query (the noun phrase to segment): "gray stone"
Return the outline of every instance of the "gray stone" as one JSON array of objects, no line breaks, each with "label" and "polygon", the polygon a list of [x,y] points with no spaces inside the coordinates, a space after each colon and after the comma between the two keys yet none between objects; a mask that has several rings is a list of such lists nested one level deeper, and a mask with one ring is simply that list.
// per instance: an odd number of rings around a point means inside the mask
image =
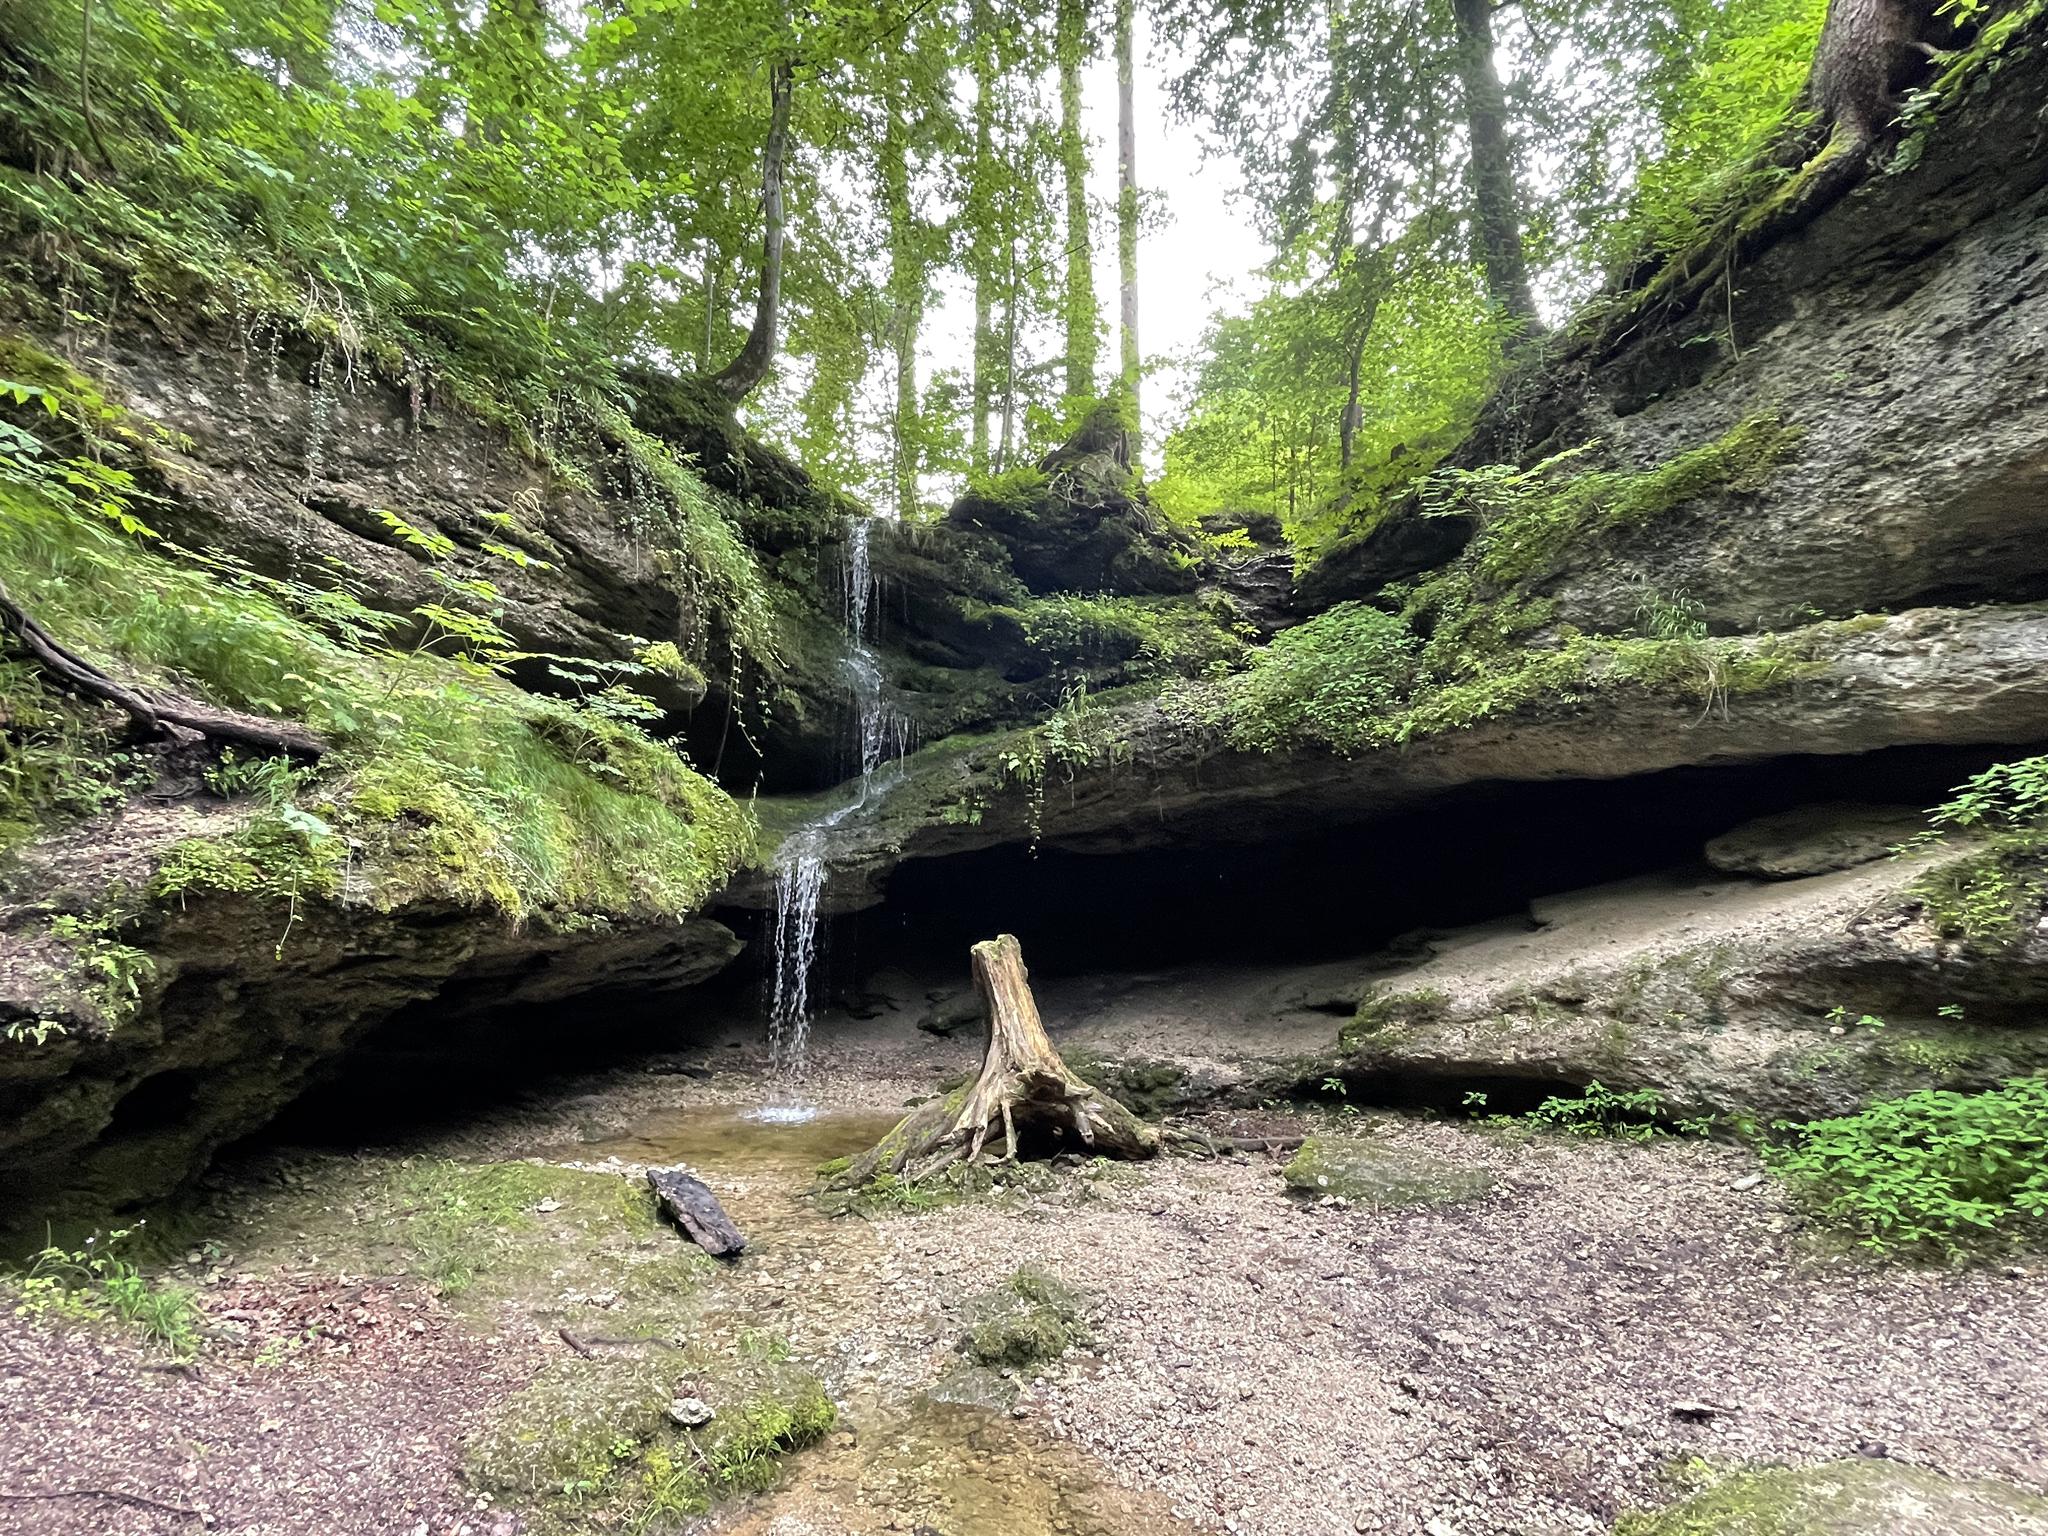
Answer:
[{"label": "gray stone", "polygon": [[1725,873],[1776,879],[1798,878],[1850,868],[1887,856],[1892,848],[1927,830],[1926,811],[1913,807],[1828,802],[1749,821],[1710,841],[1704,850],[1708,864]]},{"label": "gray stone", "polygon": [[699,1428],[711,1422],[715,1416],[714,1409],[700,1398],[693,1396],[678,1397],[667,1406],[666,1412],[669,1419],[680,1427],[687,1429]]}]

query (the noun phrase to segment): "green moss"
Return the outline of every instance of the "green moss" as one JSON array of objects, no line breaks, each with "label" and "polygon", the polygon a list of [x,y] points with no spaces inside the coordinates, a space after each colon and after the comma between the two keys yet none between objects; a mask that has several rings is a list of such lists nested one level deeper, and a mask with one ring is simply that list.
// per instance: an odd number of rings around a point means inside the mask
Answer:
[{"label": "green moss", "polygon": [[[721,1497],[771,1488],[780,1477],[782,1458],[822,1438],[836,1422],[836,1409],[815,1377],[793,1365],[746,1355],[653,1354],[636,1359],[563,1360],[552,1363],[469,1445],[469,1479],[478,1487],[527,1511],[537,1531],[564,1536],[597,1528],[646,1529],[659,1518],[704,1513]],[[702,1428],[682,1430],[667,1413],[673,1399],[701,1391],[714,1416]]]},{"label": "green moss", "polygon": [[1353,1051],[1372,1043],[1375,1037],[1407,1027],[1434,1022],[1441,1018],[1450,1001],[1448,995],[1436,988],[1419,988],[1390,993],[1371,992],[1359,1002],[1351,1021],[1340,1032],[1339,1043],[1344,1050]]},{"label": "green moss", "polygon": [[1282,1175],[1289,1188],[1307,1196],[1335,1196],[1380,1208],[1448,1204],[1479,1197],[1492,1189],[1494,1180],[1489,1172],[1415,1150],[1395,1148],[1356,1138],[1320,1135],[1308,1138],[1285,1167]]},{"label": "green moss", "polygon": [[984,1367],[1022,1369],[1054,1360],[1085,1338],[1079,1298],[1058,1280],[1034,1266],[1023,1266],[1008,1277],[1003,1285],[969,1303],[970,1322],[959,1343],[969,1360]]},{"label": "green moss", "polygon": [[2010,1486],[1986,1481],[1961,1482],[1927,1470],[1881,1459],[1861,1459],[1803,1468],[1765,1468],[1736,1473],[1691,1498],[1659,1512],[1624,1514],[1615,1526],[1616,1536],[1881,1536],[1894,1531],[1939,1532],[2022,1529],[2048,1515],[2048,1501]]},{"label": "green moss", "polygon": [[1641,471],[1580,470],[1575,463],[1583,449],[1557,455],[1528,470],[1491,465],[1474,470],[1438,471],[1425,498],[1432,513],[1463,513],[1477,517],[1482,527],[1466,555],[1477,577],[1491,589],[1505,590],[1554,572],[1570,550],[1613,530],[1641,526],[1709,494],[1761,490],[1775,470],[1796,451],[1804,432],[1762,413],[1738,422],[1720,437]]},{"label": "green moss", "polygon": [[1149,1058],[1105,1058],[1084,1050],[1066,1052],[1063,1057],[1073,1074],[1114,1098],[1142,1119],[1156,1120],[1187,1101],[1188,1071],[1175,1062]]},{"label": "green moss", "polygon": [[1946,861],[1915,884],[1915,894],[1942,935],[1991,951],[2008,946],[2028,934],[2048,902],[2048,757],[2030,757],[1993,765],[1961,784],[1949,799],[1929,812],[1933,829],[1914,841],[1913,846],[1934,846],[1961,832],[1976,836],[1980,846],[1964,856]]},{"label": "green moss", "polygon": [[[677,755],[629,725],[525,692],[475,662],[386,648],[390,620],[342,594],[275,580],[125,535],[109,520],[61,503],[40,489],[0,480],[0,568],[12,593],[68,644],[147,681],[198,693],[221,705],[303,722],[334,740],[316,775],[280,774],[240,790],[255,801],[250,827],[226,849],[177,848],[158,885],[165,898],[211,887],[301,900],[335,893],[346,876],[355,897],[388,907],[424,896],[497,907],[508,914],[685,915],[723,883],[752,840],[748,814]],[[42,701],[18,671],[3,681],[30,702],[37,752],[0,780],[0,819],[17,828],[105,800],[123,772],[119,759],[62,773],[49,753],[91,734],[95,711]]]},{"label": "green moss", "polygon": [[[551,1229],[592,1243],[646,1236],[659,1228],[650,1192],[617,1176],[523,1162],[474,1165],[430,1160],[405,1166],[396,1177],[393,1195],[402,1212],[402,1237],[423,1270],[449,1294],[459,1294],[488,1279],[491,1294],[510,1293],[537,1272],[547,1273],[559,1260],[555,1244],[531,1240],[541,1223],[540,1209],[546,1202]],[[669,1277],[684,1291],[694,1284],[695,1257]]]}]

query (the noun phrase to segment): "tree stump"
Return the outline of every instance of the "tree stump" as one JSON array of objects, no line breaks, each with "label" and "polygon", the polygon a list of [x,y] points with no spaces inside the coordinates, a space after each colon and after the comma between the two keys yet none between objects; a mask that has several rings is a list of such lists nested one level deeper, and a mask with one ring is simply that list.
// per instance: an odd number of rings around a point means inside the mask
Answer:
[{"label": "tree stump", "polygon": [[[955,1164],[1014,1162],[1027,1157],[1047,1158],[1068,1150],[1128,1159],[1151,1157],[1159,1148],[1159,1135],[1120,1102],[1072,1074],[1045,1035],[1016,937],[1007,934],[971,946],[973,975],[988,1019],[985,1052],[979,1077],[966,1088],[917,1109],[831,1182],[838,1188],[858,1188],[888,1174],[913,1184]],[[1000,1132],[1000,1152],[991,1144]]]}]

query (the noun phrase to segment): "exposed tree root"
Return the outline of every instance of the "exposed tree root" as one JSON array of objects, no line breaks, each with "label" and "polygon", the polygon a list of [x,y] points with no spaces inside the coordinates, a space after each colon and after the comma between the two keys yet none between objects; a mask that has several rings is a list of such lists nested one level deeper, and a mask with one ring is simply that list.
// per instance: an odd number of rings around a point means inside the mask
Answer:
[{"label": "exposed tree root", "polygon": [[1264,1136],[1218,1135],[1183,1127],[1168,1126],[1161,1130],[1162,1146],[1166,1151],[1213,1158],[1240,1153],[1264,1153],[1271,1155],[1298,1150],[1307,1138],[1303,1135]]},{"label": "exposed tree root", "polygon": [[970,1087],[919,1108],[832,1181],[836,1188],[859,1188],[886,1174],[914,1184],[952,1165],[1048,1157],[1067,1151],[1130,1159],[1151,1157],[1159,1150],[1159,1135],[1117,1100],[1074,1076],[1051,1045],[1031,993],[1017,938],[1006,934],[972,946],[973,973],[988,1015],[987,1041],[981,1073]]},{"label": "exposed tree root", "polygon": [[61,645],[0,587],[0,629],[14,636],[27,653],[66,691],[122,709],[145,737],[163,734],[171,727],[180,727],[215,740],[305,757],[319,757],[328,750],[326,741],[302,727],[235,711],[217,709],[183,696],[158,690],[146,692],[121,684]]}]

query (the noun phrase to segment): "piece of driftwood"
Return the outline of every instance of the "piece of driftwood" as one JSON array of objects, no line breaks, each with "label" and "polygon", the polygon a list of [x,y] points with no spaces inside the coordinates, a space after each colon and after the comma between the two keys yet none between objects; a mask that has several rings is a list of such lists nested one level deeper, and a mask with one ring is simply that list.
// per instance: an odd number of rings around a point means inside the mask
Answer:
[{"label": "piece of driftwood", "polygon": [[716,1258],[736,1257],[746,1247],[746,1240],[709,1187],[682,1167],[647,1169],[646,1177],[661,1210],[691,1239]]},{"label": "piece of driftwood", "polygon": [[915,1183],[954,1163],[971,1164],[983,1159],[1014,1162],[1021,1156],[1047,1158],[1069,1151],[1120,1158],[1145,1158],[1158,1152],[1159,1136],[1120,1102],[1074,1075],[1053,1048],[1037,1011],[1017,938],[1003,935],[971,947],[973,975],[987,1014],[987,1036],[981,1074],[967,1090],[923,1106],[898,1125],[876,1148],[856,1159],[833,1183],[840,1188],[858,1188],[885,1174]]},{"label": "piece of driftwood", "polygon": [[316,759],[327,751],[327,742],[304,727],[231,710],[220,709],[166,690],[143,690],[120,683],[62,645],[0,587],[0,631],[12,635],[20,646],[61,688],[84,697],[111,704],[128,714],[139,732],[146,736],[164,735],[169,727],[179,727],[215,740]]}]

